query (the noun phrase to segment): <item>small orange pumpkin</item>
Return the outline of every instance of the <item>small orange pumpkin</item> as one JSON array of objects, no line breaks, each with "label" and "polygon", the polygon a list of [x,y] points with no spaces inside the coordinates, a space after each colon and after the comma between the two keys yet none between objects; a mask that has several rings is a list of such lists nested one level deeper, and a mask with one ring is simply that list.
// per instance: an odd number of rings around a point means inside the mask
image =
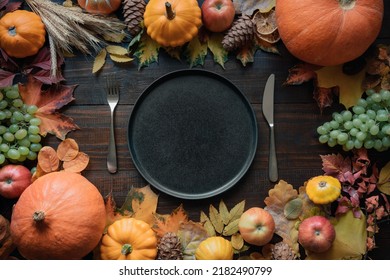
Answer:
[{"label": "small orange pumpkin", "polygon": [[286,47],[293,55],[302,60],[309,63],[324,66],[338,65],[355,59],[364,53],[377,37],[381,28],[384,10],[383,0],[301,0],[297,1],[285,0],[277,0],[275,9],[278,29],[281,38]]},{"label": "small orange pumpkin", "polygon": [[15,10],[17,11],[6,13],[0,20],[0,46],[9,56],[17,58],[24,58],[36,54],[43,45],[44,45],[46,32],[45,27],[40,17],[36,14],[32,12],[24,10]]},{"label": "small orange pumpkin", "polygon": [[76,173],[62,171],[60,172],[53,172],[38,178],[24,191],[15,205],[11,219],[11,235],[21,255],[28,259],[80,259],[93,250],[98,244],[102,236],[106,223],[105,207],[103,198],[97,188],[83,176]]},{"label": "small orange pumpkin", "polygon": [[340,181],[336,178],[331,176],[323,175],[321,176],[317,176],[310,179],[306,184],[306,193],[311,201],[312,201],[316,204],[327,204],[332,202],[336,200],[340,196],[341,192],[341,185]]},{"label": "small orange pumpkin", "polygon": [[195,258],[198,260],[233,260],[233,248],[230,241],[220,236],[214,236],[206,239],[201,242],[195,252]]},{"label": "small orange pumpkin", "polygon": [[120,6],[122,2],[121,0],[78,0],[78,4],[84,9],[88,12],[94,14],[107,15],[112,13],[119,9]]},{"label": "small orange pumpkin", "polygon": [[147,32],[150,37],[161,45],[167,47],[178,47],[191,40],[198,34],[198,30],[202,23],[201,10],[196,0],[185,0],[187,1],[179,0],[150,0],[145,9],[144,18],[144,22]]},{"label": "small orange pumpkin", "polygon": [[108,227],[107,232],[102,239],[100,248],[101,258],[104,260],[154,260],[157,255],[157,240],[155,232],[151,229],[150,225],[143,221],[133,218],[124,218],[116,221]]}]

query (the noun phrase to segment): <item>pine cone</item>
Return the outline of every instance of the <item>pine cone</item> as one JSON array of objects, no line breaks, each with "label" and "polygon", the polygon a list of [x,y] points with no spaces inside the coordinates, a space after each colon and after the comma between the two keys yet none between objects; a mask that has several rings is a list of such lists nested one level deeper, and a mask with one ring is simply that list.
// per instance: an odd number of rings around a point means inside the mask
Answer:
[{"label": "pine cone", "polygon": [[180,240],[176,234],[171,232],[167,232],[160,240],[158,246],[158,252],[157,259],[160,260],[181,260],[183,259],[183,255],[182,253]]},{"label": "pine cone", "polygon": [[274,260],[294,260],[296,259],[296,255],[295,254],[292,250],[289,245],[283,242],[279,242],[274,245],[274,246],[271,253],[271,259]]},{"label": "pine cone", "polygon": [[223,46],[227,51],[231,51],[241,47],[250,42],[254,39],[254,25],[252,21],[250,16],[246,15],[243,15],[233,22],[232,27],[228,31],[224,37],[222,41]]},{"label": "pine cone", "polygon": [[143,17],[145,10],[146,4],[144,0],[123,0],[123,12],[124,20],[131,35],[135,36],[136,35],[140,32],[142,28],[140,24],[143,19]]}]

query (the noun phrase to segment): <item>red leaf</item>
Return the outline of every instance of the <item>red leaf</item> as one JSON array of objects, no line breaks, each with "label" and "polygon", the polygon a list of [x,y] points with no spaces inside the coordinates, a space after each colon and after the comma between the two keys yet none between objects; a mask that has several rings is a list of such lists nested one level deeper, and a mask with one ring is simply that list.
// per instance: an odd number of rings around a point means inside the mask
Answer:
[{"label": "red leaf", "polygon": [[0,87],[4,87],[9,86],[13,84],[13,80],[15,76],[15,73],[14,73],[0,69]]},{"label": "red leaf", "polygon": [[336,93],[338,92],[338,89],[336,88],[324,88],[316,86],[313,94],[316,101],[321,111],[325,108],[331,106],[333,102],[333,98]]},{"label": "red leaf", "polygon": [[55,135],[60,139],[64,140],[68,132],[79,128],[73,121],[73,119],[62,114],[57,111],[67,104],[74,100],[73,93],[76,85],[66,86],[60,84],[52,85],[46,90],[42,92],[42,82],[35,79],[29,74],[27,84],[19,84],[19,90],[22,98],[25,103],[31,105],[36,105],[38,109],[36,116],[41,119],[40,134],[45,137],[47,133]]},{"label": "red leaf", "polygon": [[315,71],[321,67],[305,63],[300,64],[296,65],[295,66],[289,69],[289,74],[286,81],[285,80],[284,85],[299,85],[305,82],[307,82],[313,79],[316,79],[317,75]]},{"label": "red leaf", "polygon": [[322,163],[323,169],[326,175],[329,175],[338,178],[341,182],[345,182],[348,176],[344,175],[347,174],[351,172],[351,161],[349,158],[345,158],[340,154],[334,155],[336,154],[331,154],[329,155],[321,155]]}]

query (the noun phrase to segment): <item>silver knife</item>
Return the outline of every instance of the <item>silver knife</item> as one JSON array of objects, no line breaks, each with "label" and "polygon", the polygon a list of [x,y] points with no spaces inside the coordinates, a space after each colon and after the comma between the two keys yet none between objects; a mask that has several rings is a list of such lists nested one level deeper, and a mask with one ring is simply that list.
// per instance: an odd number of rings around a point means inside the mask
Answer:
[{"label": "silver knife", "polygon": [[262,107],[263,114],[268,123],[270,130],[270,139],[269,162],[269,180],[272,182],[276,182],[278,179],[278,171],[276,153],[275,148],[274,125],[274,93],[275,75],[271,74],[268,79],[265,86],[263,98]]}]

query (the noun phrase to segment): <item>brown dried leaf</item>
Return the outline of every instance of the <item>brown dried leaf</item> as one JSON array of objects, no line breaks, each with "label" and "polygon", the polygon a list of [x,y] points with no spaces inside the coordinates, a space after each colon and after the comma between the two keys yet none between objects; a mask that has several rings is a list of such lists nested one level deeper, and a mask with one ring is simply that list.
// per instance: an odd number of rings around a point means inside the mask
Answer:
[{"label": "brown dried leaf", "polygon": [[310,64],[306,63],[301,63],[294,66],[288,70],[289,73],[287,78],[283,85],[300,85],[305,82],[307,82],[311,80],[316,79],[317,75],[315,71],[321,67]]},{"label": "brown dried leaf", "polygon": [[226,236],[230,236],[238,232],[238,227],[239,219],[238,219],[231,221],[223,230],[222,235]]},{"label": "brown dried leaf", "polygon": [[66,171],[77,173],[79,173],[83,171],[88,166],[89,160],[89,156],[86,154],[82,152],[79,152],[76,157],[72,160],[64,162],[63,165],[63,169]]},{"label": "brown dried leaf", "polygon": [[331,106],[333,102],[333,98],[339,90],[336,88],[329,88],[315,87],[313,95],[314,99],[316,100],[317,104],[321,111],[327,107],[329,107]]},{"label": "brown dried leaf", "polygon": [[210,220],[214,227],[217,233],[222,233],[222,232],[224,228],[224,224],[223,224],[221,216],[216,208],[212,205],[210,205],[209,210],[209,212]]},{"label": "brown dried leaf", "polygon": [[37,158],[39,167],[40,167],[43,172],[48,173],[56,171],[59,169],[60,162],[56,152],[53,147],[47,146],[43,146],[45,147],[42,147],[38,154]]},{"label": "brown dried leaf", "polygon": [[6,260],[15,248],[15,245],[13,244],[12,237],[10,231],[9,222],[6,218],[1,215],[0,216],[0,260]]},{"label": "brown dried leaf", "polygon": [[226,205],[222,199],[219,204],[219,213],[222,219],[224,225],[227,225],[229,223],[230,219],[230,215],[229,210],[228,210]]},{"label": "brown dried leaf", "polygon": [[200,243],[208,237],[207,233],[203,226],[199,223],[196,223],[192,221],[188,221],[180,224],[177,233],[178,237],[179,237],[182,248],[183,254],[183,260],[195,260],[195,252]]},{"label": "brown dried leaf", "polygon": [[177,233],[178,229],[179,229],[181,224],[184,223],[188,222],[188,216],[182,205],[181,205],[173,211],[167,218],[162,218],[164,217],[157,215],[159,214],[155,214],[155,221],[153,226],[152,227],[155,232],[156,232],[157,236],[162,237],[165,233],[170,232]]},{"label": "brown dried leaf", "polygon": [[212,224],[210,220],[207,216],[203,211],[201,211],[200,216],[200,222],[203,223],[203,226],[207,232],[209,236],[215,236],[216,234],[216,232],[213,225]]},{"label": "brown dried leaf", "polygon": [[67,138],[60,143],[57,148],[57,155],[60,160],[65,162],[68,161],[72,160],[77,156],[79,152],[79,148],[78,144],[75,140],[71,138]]},{"label": "brown dried leaf", "polygon": [[232,247],[237,250],[240,250],[244,245],[244,241],[242,237],[239,233],[236,233],[232,235],[231,240]]}]

